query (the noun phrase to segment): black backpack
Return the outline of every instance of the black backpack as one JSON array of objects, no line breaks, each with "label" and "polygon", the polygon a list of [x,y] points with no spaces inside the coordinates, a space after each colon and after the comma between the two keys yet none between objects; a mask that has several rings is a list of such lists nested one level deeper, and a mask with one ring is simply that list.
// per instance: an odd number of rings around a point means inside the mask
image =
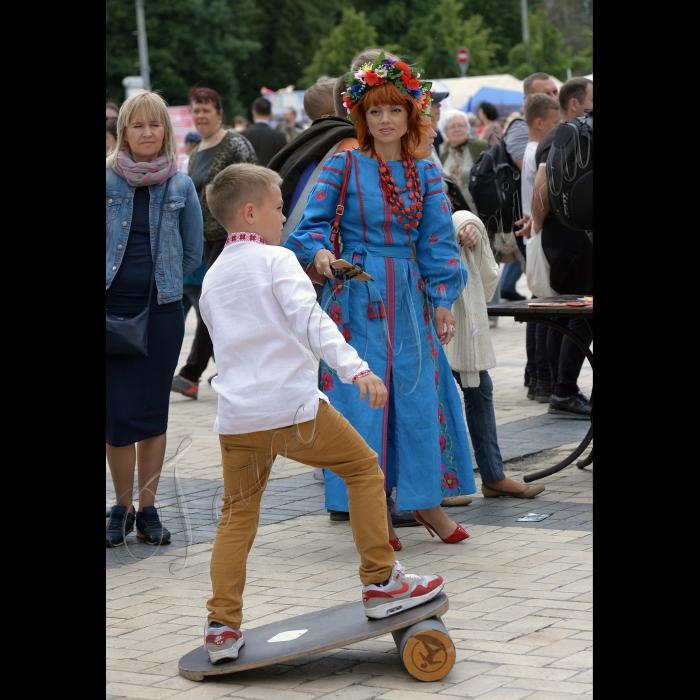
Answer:
[{"label": "black backpack", "polygon": [[471,211],[471,210],[465,198],[460,189],[452,179],[443,173],[442,178],[443,182],[447,185],[447,189],[446,194],[452,205],[452,211],[454,212],[462,210]]},{"label": "black backpack", "polygon": [[522,217],[520,198],[520,171],[511,158],[506,149],[505,138],[508,131],[516,121],[524,121],[521,119],[514,119],[502,137],[481,154],[470,171],[469,189],[477,209],[477,213],[484,223],[489,233],[502,232],[506,233],[512,231],[514,222]]},{"label": "black backpack", "polygon": [[586,110],[586,114],[559,125],[553,140],[546,162],[546,167],[548,194],[551,211],[560,223],[577,230],[593,230],[593,210],[592,199],[593,177],[592,141],[593,131],[593,110]]}]

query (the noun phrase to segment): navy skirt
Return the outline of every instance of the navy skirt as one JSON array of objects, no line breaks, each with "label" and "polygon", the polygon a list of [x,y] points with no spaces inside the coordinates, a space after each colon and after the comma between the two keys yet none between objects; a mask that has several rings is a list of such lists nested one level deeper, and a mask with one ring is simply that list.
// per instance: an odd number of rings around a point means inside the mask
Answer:
[{"label": "navy skirt", "polygon": [[[171,387],[183,341],[185,324],[182,302],[178,301],[151,310],[149,318],[148,345],[148,356],[106,355],[106,442],[113,447],[125,446],[163,434],[167,431],[168,416]],[[106,307],[112,313],[129,315],[115,304]]]},{"label": "navy skirt", "polygon": [[106,295],[106,308],[110,313],[131,317],[141,312],[149,301],[148,357],[106,354],[106,443],[115,447],[121,447],[164,434],[167,430],[169,403],[172,382],[183,343],[185,322],[182,301],[158,305],[155,284],[149,300],[150,277],[153,272],[148,232],[135,230],[133,224],[123,261]]}]

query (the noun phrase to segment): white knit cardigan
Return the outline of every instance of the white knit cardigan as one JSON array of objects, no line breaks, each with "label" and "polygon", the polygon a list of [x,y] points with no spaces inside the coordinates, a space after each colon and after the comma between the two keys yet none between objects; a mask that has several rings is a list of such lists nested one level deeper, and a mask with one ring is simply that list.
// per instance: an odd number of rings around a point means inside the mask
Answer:
[{"label": "white knit cardigan", "polygon": [[461,261],[468,270],[467,285],[453,304],[452,311],[456,321],[456,330],[454,338],[448,345],[443,346],[451,368],[460,374],[460,379],[463,387],[477,388],[480,383],[479,372],[493,368],[496,364],[489,328],[486,300],[492,297],[498,284],[499,274],[499,266],[494,259],[485,226],[479,218],[470,212],[458,211],[453,214],[453,221],[456,234],[467,225],[472,224],[477,230],[480,237],[474,247],[460,246]]}]

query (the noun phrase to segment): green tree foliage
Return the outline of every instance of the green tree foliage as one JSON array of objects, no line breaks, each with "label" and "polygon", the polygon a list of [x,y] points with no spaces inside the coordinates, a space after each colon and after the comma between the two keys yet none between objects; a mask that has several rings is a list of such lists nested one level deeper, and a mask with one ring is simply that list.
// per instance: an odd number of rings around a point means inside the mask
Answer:
[{"label": "green tree foliage", "polygon": [[576,52],[571,47],[567,47],[569,52],[570,59],[569,63],[572,71],[572,76],[579,76],[589,74],[593,72],[593,32],[587,29],[582,29],[581,34],[585,42],[584,44],[585,48]]},{"label": "green tree foliage", "polygon": [[559,4],[546,0],[545,4],[554,6],[556,10],[557,22],[553,22],[546,9],[529,15],[530,43],[526,47],[522,42],[517,44],[510,50],[507,64],[503,69],[519,78],[523,78],[535,71],[547,72],[561,80],[567,80],[567,68],[571,68],[572,76],[583,75],[593,72],[592,31],[586,27],[592,25],[592,3],[588,0],[558,0]]},{"label": "green tree foliage", "polygon": [[[461,74],[455,56],[458,46],[467,46],[472,56],[468,75],[509,71],[521,78],[536,70],[545,70],[563,80],[569,67],[574,75],[592,72],[592,0],[527,0],[531,11],[529,47],[523,46],[519,0],[437,0],[431,6],[417,0],[301,0],[144,0],[152,83],[170,104],[185,104],[189,89],[196,82],[216,89],[222,96],[228,118],[239,112],[250,117],[249,108],[263,86],[276,90],[291,85],[306,87],[320,75],[341,75],[357,52],[373,46],[384,48],[425,69],[428,78],[454,77]],[[107,38],[107,100],[123,102],[122,78],[139,73],[134,0],[106,0]]]},{"label": "green tree foliage", "polygon": [[536,71],[542,71],[554,76],[561,80],[566,80],[567,57],[562,48],[562,36],[558,29],[548,21],[548,15],[544,10],[536,14],[531,14],[529,19],[530,41],[528,45],[521,43],[513,47],[509,53],[509,64],[506,71],[521,79]]},{"label": "green tree foliage", "polygon": [[[559,29],[562,34],[565,46],[571,49],[574,54],[587,49],[591,49],[591,36],[593,21],[593,0],[543,0],[542,8],[548,12],[550,22]],[[536,11],[534,7],[530,6],[531,11]]]},{"label": "green tree foliage", "polygon": [[340,76],[347,71],[354,56],[358,51],[377,43],[377,33],[374,27],[368,22],[364,12],[357,12],[352,8],[345,8],[342,13],[342,18],[339,24],[325,37],[321,39],[311,62],[305,69],[299,84],[303,87],[307,87],[315,82],[320,75]]},{"label": "green tree foliage", "polygon": [[[195,83],[214,88],[221,94],[225,110],[229,113],[238,107],[238,78],[236,66],[247,61],[260,44],[249,38],[245,23],[239,21],[239,15],[253,15],[253,0],[236,0],[235,6],[231,0],[146,0],[145,11],[152,88],[158,90],[169,104],[186,104],[189,90]],[[134,0],[106,0],[107,18],[107,99],[120,103],[124,98],[124,89],[120,83],[126,75],[139,75],[135,6]]]},{"label": "green tree foliage", "polygon": [[[260,96],[260,88],[264,86],[276,90],[292,85],[301,88],[301,78],[319,48],[321,41],[331,33],[341,20],[342,8],[349,4],[347,0],[314,0],[310,2],[299,0],[254,0],[256,10],[252,17],[238,16],[237,23],[246,25],[246,35],[259,43],[260,49],[252,55],[250,60],[235,67],[239,78],[241,99],[245,110],[241,113],[250,116],[249,108],[255,98]],[[228,0],[234,7],[238,7],[238,0]]]},{"label": "green tree foliage", "polygon": [[482,16],[474,15],[465,19],[464,4],[458,0],[441,0],[429,14],[414,21],[404,41],[405,49],[400,54],[425,70],[427,76],[435,78],[457,77],[461,75],[456,53],[460,46],[467,46],[471,54],[469,73],[480,74],[494,72],[496,53],[499,47],[497,43],[491,41],[491,29],[485,27]]},{"label": "green tree foliage", "polygon": [[[522,42],[521,0],[465,0],[465,12],[467,17],[479,14],[483,19],[484,25],[492,30],[492,37],[499,45],[496,57],[496,61],[501,65],[506,64],[509,50],[515,45]],[[536,12],[546,0],[528,0],[528,8],[530,12]],[[471,65],[468,72],[472,73]],[[553,0],[557,2],[562,0]]]},{"label": "green tree foliage", "polygon": [[[407,46],[407,33],[412,25],[418,20],[422,20],[429,8],[425,3],[418,0],[384,0],[380,2],[373,0],[350,0],[357,11],[364,12],[370,24],[376,29],[378,37],[378,48],[384,48],[388,50],[393,47],[395,53],[400,54],[401,47]],[[370,43],[358,48],[358,51],[370,47]],[[402,55],[401,58],[408,58]]]}]

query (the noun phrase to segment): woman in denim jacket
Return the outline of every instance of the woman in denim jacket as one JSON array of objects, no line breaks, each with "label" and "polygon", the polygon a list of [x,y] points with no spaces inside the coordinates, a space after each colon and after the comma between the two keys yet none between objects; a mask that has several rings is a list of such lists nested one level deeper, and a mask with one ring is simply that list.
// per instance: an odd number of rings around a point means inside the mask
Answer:
[{"label": "woman in denim jacket", "polygon": [[[149,306],[148,357],[111,354],[106,355],[106,454],[116,494],[116,502],[106,527],[106,547],[120,546],[136,525],[138,538],[153,545],[170,543],[170,533],[162,525],[154,505],[157,486],[164,457],[171,381],[184,337],[184,318],[182,300],[183,277],[197,268],[202,261],[203,227],[201,208],[191,178],[177,170],[178,146],[165,103],[156,93],[137,91],[122,104],[117,125],[117,146],[106,156],[106,307],[108,312],[131,318]],[[135,466],[138,460],[139,512],[134,514],[132,495]],[[161,202],[164,206],[161,225],[157,231]],[[154,286],[149,298],[150,283],[154,274]],[[167,199],[162,200],[169,180]]]}]

